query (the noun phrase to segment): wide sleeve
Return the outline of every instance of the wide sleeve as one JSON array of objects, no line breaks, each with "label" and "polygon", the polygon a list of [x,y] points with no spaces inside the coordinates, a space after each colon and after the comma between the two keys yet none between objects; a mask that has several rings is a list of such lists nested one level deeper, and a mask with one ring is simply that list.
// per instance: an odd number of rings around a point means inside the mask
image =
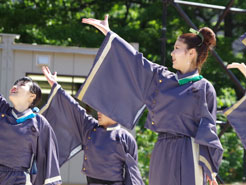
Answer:
[{"label": "wide sleeve", "polygon": [[125,177],[124,184],[127,185],[144,185],[144,183],[142,179],[141,174],[138,167],[138,151],[136,142],[134,138],[129,133],[122,138],[122,142],[121,140],[123,146],[125,158]]},{"label": "wide sleeve", "polygon": [[245,124],[246,106],[246,95],[243,96],[243,97],[232,106],[224,111],[224,115],[228,117],[227,118],[229,122],[236,132],[242,143],[245,149],[246,149],[246,128]]},{"label": "wide sleeve", "polygon": [[54,132],[45,118],[41,116],[37,116],[37,120],[39,124],[39,133],[36,157],[37,171],[37,175],[35,180],[34,185],[42,185],[40,184],[48,185],[52,185],[61,184],[61,179],[59,167],[57,142],[56,137]]},{"label": "wide sleeve", "polygon": [[0,113],[5,113],[9,112],[12,108],[11,107],[4,97],[3,98],[2,94],[0,94]]},{"label": "wide sleeve", "polygon": [[45,104],[39,112],[48,120],[54,131],[56,135],[58,141],[59,155],[59,162],[60,166],[80,151],[82,150],[82,145],[85,144],[87,136],[94,126],[98,124],[97,120],[87,114],[84,108],[81,107],[76,100],[63,90],[59,84],[54,84],[51,91],[47,104]]},{"label": "wide sleeve", "polygon": [[106,37],[96,56],[94,64],[85,83],[80,89],[76,95],[79,100],[81,100],[90,106],[106,115],[129,129],[132,129],[140,116],[145,107],[145,101],[150,86],[153,81],[154,77],[161,68],[164,68],[147,60],[142,54],[137,51],[128,43],[113,32],[109,32]]},{"label": "wide sleeve", "polygon": [[201,97],[200,106],[201,113],[200,113],[199,117],[201,117],[198,129],[195,138],[195,142],[200,145],[199,146],[199,163],[202,167],[205,174],[209,176],[213,180],[217,174],[219,170],[219,167],[222,161],[223,149],[217,134],[216,127],[216,116],[217,106],[216,97],[216,93],[213,87],[209,82],[206,87],[205,89],[204,87],[204,95],[205,96]]}]

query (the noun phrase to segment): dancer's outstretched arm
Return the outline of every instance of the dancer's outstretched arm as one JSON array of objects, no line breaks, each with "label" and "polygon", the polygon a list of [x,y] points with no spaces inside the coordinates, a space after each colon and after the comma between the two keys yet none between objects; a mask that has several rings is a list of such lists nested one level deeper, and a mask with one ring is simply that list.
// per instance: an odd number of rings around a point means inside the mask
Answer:
[{"label": "dancer's outstretched arm", "polygon": [[246,65],[243,63],[233,63],[231,64],[230,64],[226,67],[229,69],[236,68],[240,70],[242,72],[240,73],[244,73],[243,74],[246,78]]},{"label": "dancer's outstretched arm", "polygon": [[55,72],[52,76],[52,74],[47,66],[42,66],[42,69],[43,73],[45,76],[47,80],[51,87],[53,86],[53,84],[57,83],[57,72]]},{"label": "dancer's outstretched arm", "polygon": [[107,34],[110,30],[108,22],[108,15],[105,15],[105,19],[103,20],[99,20],[91,18],[84,18],[82,19],[82,23],[89,24],[95,27],[99,30],[105,35],[107,35]]}]

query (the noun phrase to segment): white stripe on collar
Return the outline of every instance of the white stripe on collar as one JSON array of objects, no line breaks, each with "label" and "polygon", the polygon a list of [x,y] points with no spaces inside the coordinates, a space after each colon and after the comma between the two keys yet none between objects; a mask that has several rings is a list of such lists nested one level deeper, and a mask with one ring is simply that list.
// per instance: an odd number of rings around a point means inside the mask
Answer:
[{"label": "white stripe on collar", "polygon": [[112,127],[107,127],[106,130],[107,131],[117,130],[121,128],[120,124],[116,125],[118,126]]},{"label": "white stripe on collar", "polygon": [[30,110],[26,112],[28,113],[26,113],[22,116],[18,117],[16,113],[15,113],[13,109],[12,110],[12,115],[17,119],[25,117],[31,114],[32,113],[34,113]]}]

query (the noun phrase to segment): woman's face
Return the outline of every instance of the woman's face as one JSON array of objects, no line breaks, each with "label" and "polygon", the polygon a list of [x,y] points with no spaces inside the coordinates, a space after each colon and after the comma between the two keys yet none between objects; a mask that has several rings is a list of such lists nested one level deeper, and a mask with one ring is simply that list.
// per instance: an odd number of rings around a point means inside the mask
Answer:
[{"label": "woman's face", "polygon": [[31,93],[30,91],[30,87],[32,84],[32,82],[28,82],[20,81],[17,84],[13,85],[13,86],[10,90],[9,94],[9,98],[10,100],[13,104],[15,106],[23,104],[31,104],[36,95]]},{"label": "woman's face", "polygon": [[182,72],[180,73],[184,73],[183,74],[191,71],[194,70],[194,66],[192,63],[194,60],[194,55],[195,49],[187,49],[187,45],[181,40],[177,39],[174,46],[174,50],[171,53],[173,65],[173,68]]}]

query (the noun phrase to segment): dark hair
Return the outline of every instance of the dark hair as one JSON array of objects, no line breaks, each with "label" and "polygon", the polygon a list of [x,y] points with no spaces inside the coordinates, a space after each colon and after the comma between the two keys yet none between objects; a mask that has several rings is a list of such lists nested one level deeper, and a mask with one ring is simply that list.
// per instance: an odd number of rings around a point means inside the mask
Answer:
[{"label": "dark hair", "polygon": [[[202,66],[206,60],[208,56],[208,52],[216,45],[216,39],[215,34],[212,29],[211,29],[207,27],[204,27],[198,30],[199,34],[191,33],[187,33],[183,34],[178,38],[181,39],[186,45],[187,43],[187,49],[195,48],[197,52],[197,57],[196,66],[200,72]],[[201,34],[202,36],[199,35]]]},{"label": "dark hair", "polygon": [[14,84],[15,86],[18,82],[22,81],[26,83],[26,82],[30,82],[33,84],[30,86],[30,90],[29,90],[31,93],[36,95],[36,97],[33,101],[29,107],[30,108],[32,108],[36,106],[40,103],[42,95],[41,89],[37,83],[32,81],[33,80],[29,77],[25,77],[18,79]]}]

